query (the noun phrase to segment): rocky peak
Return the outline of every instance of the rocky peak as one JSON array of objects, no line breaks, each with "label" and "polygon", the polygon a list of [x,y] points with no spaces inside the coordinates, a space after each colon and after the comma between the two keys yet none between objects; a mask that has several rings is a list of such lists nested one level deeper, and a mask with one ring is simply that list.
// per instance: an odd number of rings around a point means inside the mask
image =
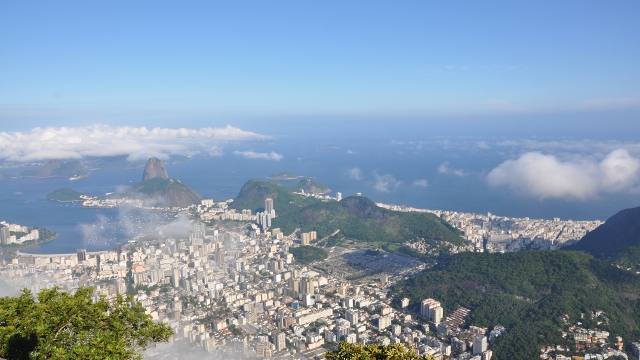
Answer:
[{"label": "rocky peak", "polygon": [[153,178],[157,178],[168,179],[168,174],[166,169],[162,162],[156,157],[151,157],[147,162],[144,171],[142,180],[145,181]]},{"label": "rocky peak", "polygon": [[53,159],[55,160],[50,160],[41,170],[37,173],[36,177],[51,177],[53,174],[55,170],[59,169],[62,165],[62,163],[58,160]]}]

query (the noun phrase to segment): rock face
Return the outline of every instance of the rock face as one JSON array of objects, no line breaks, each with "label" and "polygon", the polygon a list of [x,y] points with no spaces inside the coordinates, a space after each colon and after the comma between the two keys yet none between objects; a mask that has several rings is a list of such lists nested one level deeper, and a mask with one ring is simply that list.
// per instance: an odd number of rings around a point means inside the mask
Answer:
[{"label": "rock face", "polygon": [[41,169],[40,169],[36,175],[36,177],[42,178],[49,177],[53,176],[54,172],[62,166],[62,163],[58,160],[51,160]]},{"label": "rock face", "polygon": [[168,179],[168,174],[166,169],[162,162],[156,157],[151,157],[147,162],[143,174],[142,182],[154,178]]}]

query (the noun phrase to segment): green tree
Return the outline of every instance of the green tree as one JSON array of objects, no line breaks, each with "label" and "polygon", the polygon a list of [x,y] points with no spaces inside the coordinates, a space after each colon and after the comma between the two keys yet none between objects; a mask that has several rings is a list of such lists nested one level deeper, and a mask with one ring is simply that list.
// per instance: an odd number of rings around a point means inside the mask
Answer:
[{"label": "green tree", "polygon": [[354,344],[350,344],[344,341],[339,344],[339,349],[325,353],[325,358],[332,360],[434,360],[433,356],[429,355],[419,356],[415,353],[413,349],[408,349],[400,344],[383,345],[379,344],[362,345],[358,343]]},{"label": "green tree", "polygon": [[23,289],[20,296],[0,298],[0,355],[8,360],[19,359],[142,359],[140,352],[155,342],[167,342],[174,332],[165,324],[153,322],[151,316],[145,313],[145,309],[130,296],[125,297],[118,295],[113,303],[109,303],[102,295],[97,301],[93,302],[93,288],[80,287],[73,295],[57,287],[42,290],[35,298],[29,290]]}]

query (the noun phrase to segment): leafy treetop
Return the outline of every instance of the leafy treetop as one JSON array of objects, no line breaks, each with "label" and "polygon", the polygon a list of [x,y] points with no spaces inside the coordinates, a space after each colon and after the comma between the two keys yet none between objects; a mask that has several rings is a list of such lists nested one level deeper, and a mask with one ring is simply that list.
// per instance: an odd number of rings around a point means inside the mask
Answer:
[{"label": "leafy treetop", "polygon": [[338,350],[328,352],[323,356],[330,360],[434,360],[433,356],[430,355],[418,356],[413,349],[408,349],[404,346],[400,344],[394,344],[386,345],[377,344],[363,345],[358,343],[354,344],[350,344],[344,341],[340,343]]},{"label": "leafy treetop", "polygon": [[155,342],[167,342],[174,332],[165,324],[153,322],[151,316],[145,313],[145,309],[130,296],[124,297],[119,294],[111,305],[102,295],[97,301],[93,302],[93,288],[80,287],[73,295],[57,287],[42,290],[35,299],[29,290],[23,289],[20,296],[0,298],[0,355],[8,360],[17,359],[142,359],[140,352]]}]

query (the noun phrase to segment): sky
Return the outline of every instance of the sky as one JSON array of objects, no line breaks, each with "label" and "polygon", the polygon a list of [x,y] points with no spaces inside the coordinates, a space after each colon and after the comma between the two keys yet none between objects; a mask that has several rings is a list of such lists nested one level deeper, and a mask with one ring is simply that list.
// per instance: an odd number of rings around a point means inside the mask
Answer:
[{"label": "sky", "polygon": [[[442,177],[466,177],[474,173],[462,163],[483,151],[492,159],[478,177],[488,186],[539,199],[590,199],[613,194],[640,194],[640,20],[640,1],[575,1],[448,1],[444,2],[410,1],[242,1],[224,2],[112,1],[0,2],[0,161],[18,162],[125,155],[132,161],[156,155],[165,160],[171,154],[221,156],[275,163],[300,156],[283,150],[282,143],[311,143],[323,147],[351,141],[371,141],[372,147],[396,144],[398,157],[436,146],[451,157],[432,167]],[[395,175],[380,169],[375,180],[379,192],[394,192],[401,186]],[[420,178],[413,186],[426,187],[428,180]]]},{"label": "sky", "polygon": [[640,21],[640,3],[636,1],[437,2],[415,1],[290,2],[244,1],[223,2],[107,1],[0,2],[0,120],[5,130],[26,130],[36,126],[63,126],[105,123],[112,125],[141,125],[158,124],[173,128],[177,120],[193,128],[265,119],[306,118],[374,119],[378,124],[394,118],[429,119],[443,117],[448,119],[479,118],[490,116],[583,113],[610,111],[636,115],[640,106]]}]

